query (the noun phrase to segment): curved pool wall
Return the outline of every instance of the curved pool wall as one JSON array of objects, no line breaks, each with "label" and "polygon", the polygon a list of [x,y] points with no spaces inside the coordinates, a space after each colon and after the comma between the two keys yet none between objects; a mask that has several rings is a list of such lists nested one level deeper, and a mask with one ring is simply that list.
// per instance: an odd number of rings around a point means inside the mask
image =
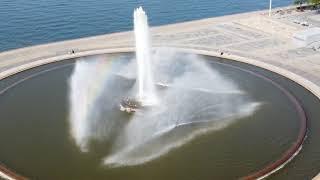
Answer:
[{"label": "curved pool wall", "polygon": [[300,123],[298,137],[291,147],[278,159],[258,171],[241,178],[242,179],[263,179],[275,173],[281,169],[298,155],[302,148],[304,141],[307,137],[307,119],[306,114],[304,110],[301,106],[297,99],[288,91],[280,85],[272,80],[266,77],[255,72],[254,72],[237,67],[232,66],[234,65],[228,65],[239,69],[253,75],[258,77],[270,83],[282,91],[294,105],[297,112],[298,112]]},{"label": "curved pool wall", "polygon": [[[284,69],[277,67],[251,59],[245,58],[238,56],[227,54],[222,55],[218,52],[209,51],[177,47],[173,47],[176,49],[183,52],[193,53],[202,55],[213,56],[224,58],[249,64],[266,69],[286,77],[292,80],[301,85],[310,91],[319,98],[320,91],[318,86],[300,76],[299,76]],[[37,60],[20,66],[14,67],[0,73],[0,80],[23,71],[43,65],[59,61],[68,60],[80,57],[110,53],[124,53],[133,51],[133,47],[125,47],[121,48],[105,49],[80,52],[78,52],[75,54],[68,54],[60,56],[46,58]],[[305,126],[302,122],[302,126],[304,130],[300,130],[299,134],[299,138],[297,142],[294,146],[294,151],[290,150],[289,154],[284,155],[281,159],[274,164],[269,165],[261,171],[251,174],[243,179],[263,178],[269,175],[279,169],[285,164],[292,159],[291,157],[295,156],[297,152],[301,151],[301,146],[304,138],[305,132]],[[8,175],[14,179],[21,177],[23,177],[11,172],[11,174],[4,171],[1,171],[5,174]]]},{"label": "curved pool wall", "polygon": [[[297,155],[301,148],[306,132],[306,118],[304,114],[304,112],[302,108],[298,102],[288,91],[281,87],[281,86],[270,79],[251,71],[246,70],[242,68],[232,65],[224,64],[222,65],[226,66],[240,70],[257,77],[261,79],[270,83],[281,91],[291,102],[295,107],[296,110],[300,116],[300,128],[298,137],[295,142],[281,157],[281,158],[262,169],[258,171],[257,172],[245,177],[242,178],[245,179],[257,179],[257,178],[261,179],[264,177],[266,177],[280,169],[288,162],[293,159],[294,156]],[[35,73],[20,80],[16,81],[9,86],[5,88],[0,93],[0,94],[4,93],[20,83],[24,82],[24,81],[39,75],[62,67],[72,65],[68,63],[67,64],[59,65],[56,63],[52,63],[52,67],[49,68],[37,73]],[[213,62],[216,64],[223,64],[218,62],[217,62]],[[61,61],[62,64],[65,61]],[[42,67],[40,68],[44,67],[46,66],[40,66]]]},{"label": "curved pool wall", "polygon": [[10,169],[9,169],[4,165],[0,163],[0,179],[3,178],[6,180],[8,179],[9,180],[27,180],[27,178],[20,175]]}]

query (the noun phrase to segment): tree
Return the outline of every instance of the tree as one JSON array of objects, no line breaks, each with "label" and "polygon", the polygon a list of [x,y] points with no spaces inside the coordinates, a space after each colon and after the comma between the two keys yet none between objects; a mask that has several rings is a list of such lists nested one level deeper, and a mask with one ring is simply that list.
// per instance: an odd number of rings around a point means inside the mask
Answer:
[{"label": "tree", "polygon": [[315,7],[316,7],[320,5],[320,0],[294,0],[294,4],[299,5],[299,8],[297,8],[301,10],[302,8],[302,4],[309,3],[307,4],[311,4]]},{"label": "tree", "polygon": [[313,5],[314,8],[318,9],[320,4],[320,0],[309,0],[309,3]]}]

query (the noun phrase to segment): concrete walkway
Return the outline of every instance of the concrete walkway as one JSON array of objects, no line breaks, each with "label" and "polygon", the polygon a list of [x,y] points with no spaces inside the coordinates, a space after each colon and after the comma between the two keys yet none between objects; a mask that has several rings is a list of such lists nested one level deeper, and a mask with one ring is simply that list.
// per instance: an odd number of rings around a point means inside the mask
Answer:
[{"label": "concrete walkway", "polygon": [[[297,21],[306,21],[314,27],[320,27],[320,16],[314,11],[297,12],[289,7],[282,10],[275,10],[272,17],[268,17],[267,11],[263,11],[246,13],[200,20],[157,27],[152,28],[153,42],[153,46],[167,46],[179,48],[182,50],[203,54],[220,56],[220,52],[224,52],[223,57],[228,58],[256,65],[284,75],[302,85],[308,89],[320,98],[320,52],[309,47],[300,47],[293,42],[293,35],[298,32],[310,27],[303,26],[297,23]],[[133,50],[134,39],[132,31],[112,34],[60,42],[24,48],[0,53],[0,79],[20,71],[43,64],[86,55],[98,54],[110,52],[123,52]],[[73,49],[75,53],[70,53]],[[320,175],[316,178],[320,179]]]},{"label": "concrete walkway", "polygon": [[[294,44],[292,40],[292,35],[304,29],[309,28],[293,23],[294,19],[303,17],[304,21],[309,19],[313,22],[318,21],[320,26],[320,19],[315,18],[316,16],[315,12],[307,11],[302,13],[293,11],[283,15],[276,14],[270,19],[265,11],[256,12],[226,16],[182,23],[152,28],[153,40],[154,46],[171,46],[205,50],[209,51],[218,52],[222,51],[231,54],[246,57],[277,66],[281,67],[304,77],[316,84],[320,86],[320,51],[316,51],[310,48],[300,47]],[[0,72],[12,67],[41,59],[58,56],[76,56],[68,53],[73,49],[76,55],[82,52],[93,50],[114,49],[124,47],[132,47],[134,42],[133,36],[133,32],[125,32],[87,38],[30,47],[0,53]],[[314,26],[318,24],[313,23]]]}]

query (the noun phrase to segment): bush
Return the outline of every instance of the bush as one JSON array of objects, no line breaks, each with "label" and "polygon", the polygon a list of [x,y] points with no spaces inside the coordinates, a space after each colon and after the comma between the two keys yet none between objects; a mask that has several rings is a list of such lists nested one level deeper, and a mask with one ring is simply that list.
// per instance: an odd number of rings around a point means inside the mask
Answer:
[{"label": "bush", "polygon": [[302,3],[303,4],[307,3],[313,6],[315,7],[313,8],[319,8],[320,2],[320,0],[294,0],[294,4],[299,5],[301,6],[297,8],[301,10],[305,9],[302,7]]},{"label": "bush", "polygon": [[320,4],[320,0],[309,0],[309,3],[316,5]]}]

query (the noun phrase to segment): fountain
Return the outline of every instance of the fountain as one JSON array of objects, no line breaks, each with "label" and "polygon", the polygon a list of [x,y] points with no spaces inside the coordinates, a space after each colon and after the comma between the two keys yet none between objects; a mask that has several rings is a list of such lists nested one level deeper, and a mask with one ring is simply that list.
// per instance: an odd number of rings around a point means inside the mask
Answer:
[{"label": "fountain", "polygon": [[[134,11],[134,27],[136,43],[136,59],[116,57],[106,59],[101,56],[97,56],[78,60],[70,80],[70,119],[71,135],[82,152],[90,152],[90,144],[92,140],[111,144],[111,147],[103,160],[103,164],[114,167],[139,165],[160,157],[192,140],[201,135],[222,129],[239,119],[249,115],[258,107],[259,103],[255,102],[231,80],[225,78],[217,71],[209,67],[200,56],[181,53],[171,49],[159,48],[151,52],[148,23],[146,14],[141,7]],[[157,97],[161,97],[161,102]]]},{"label": "fountain", "polygon": [[136,81],[137,79],[137,87],[138,91],[136,99],[126,98],[122,101],[120,105],[120,110],[128,112],[133,112],[142,107],[147,106],[151,106],[157,104],[158,100],[155,90],[155,85],[151,71],[151,62],[150,64],[151,56],[151,47],[149,31],[148,20],[147,16],[141,6],[134,11],[134,24],[135,44],[137,65],[138,71]]},{"label": "fountain", "polygon": [[[294,158],[301,149],[306,133],[306,118],[305,113],[295,97],[269,77],[282,81],[282,77],[248,65],[219,58],[179,52],[171,48],[155,48],[151,51],[147,17],[141,7],[134,11],[136,46],[136,53],[116,53],[88,56],[66,62],[57,62],[28,70],[3,80],[0,88],[1,102],[0,141],[7,146],[0,149],[1,159],[17,167],[17,171],[42,179],[138,179],[239,179],[261,179],[277,171]],[[302,92],[303,88],[287,80],[286,86],[295,93]],[[309,99],[307,90],[301,97],[306,107],[313,107],[308,104]],[[58,168],[59,173],[52,173],[48,170]],[[3,173],[8,171],[0,164]],[[64,120],[69,112],[68,123]],[[272,130],[261,133],[261,129]],[[69,97],[69,105],[64,102]],[[302,89],[290,89],[295,86]]]}]

